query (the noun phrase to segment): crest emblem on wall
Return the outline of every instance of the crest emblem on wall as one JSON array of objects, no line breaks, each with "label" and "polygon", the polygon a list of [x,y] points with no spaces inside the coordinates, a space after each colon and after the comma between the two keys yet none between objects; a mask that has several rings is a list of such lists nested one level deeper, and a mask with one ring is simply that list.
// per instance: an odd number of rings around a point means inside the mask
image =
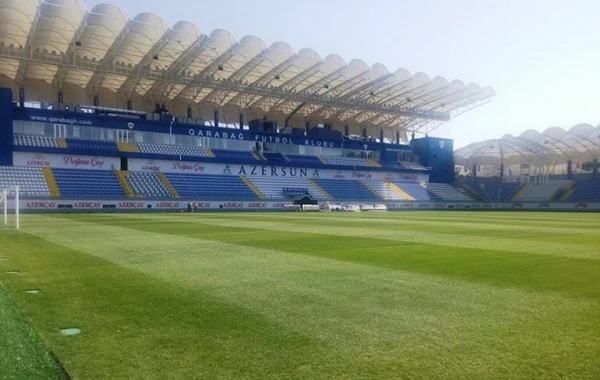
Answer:
[{"label": "crest emblem on wall", "polygon": [[128,122],[127,125],[130,130],[134,128],[135,124],[132,122]]},{"label": "crest emblem on wall", "polygon": [[440,139],[439,144],[440,149],[444,149],[445,145],[445,143],[442,139],[441,141]]}]

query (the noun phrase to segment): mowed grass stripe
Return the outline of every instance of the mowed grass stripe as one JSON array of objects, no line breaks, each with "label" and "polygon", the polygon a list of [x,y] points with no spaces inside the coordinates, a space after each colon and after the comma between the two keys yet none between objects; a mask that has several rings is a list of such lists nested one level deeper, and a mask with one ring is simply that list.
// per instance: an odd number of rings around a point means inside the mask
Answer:
[{"label": "mowed grass stripe", "polygon": [[[586,375],[594,373],[593,362],[598,352],[585,337],[592,333],[588,324],[581,330],[581,324],[572,329],[563,325],[588,315],[598,304],[591,302],[452,281],[445,278],[412,274],[367,266],[284,253],[276,250],[256,249],[198,239],[74,221],[54,220],[53,226],[73,233],[71,238],[42,226],[50,220],[40,220],[41,226],[29,226],[29,231],[46,239],[110,261],[181,287],[183,291],[192,292],[201,289],[216,297],[259,314],[281,327],[313,338],[333,347],[349,370],[338,378],[390,378],[402,373],[414,377],[490,377],[550,375],[564,369]],[[522,329],[528,331],[524,340],[497,338]],[[576,353],[580,356],[574,365],[565,360]],[[544,345],[544,353],[530,349]],[[574,337],[575,346],[563,344]],[[307,362],[309,368],[323,363],[317,363]],[[123,248],[137,246],[135,252]]]},{"label": "mowed grass stripe", "polygon": [[[250,228],[261,230],[315,234],[336,237],[360,237],[403,242],[485,250],[492,248],[498,250],[509,252],[517,252],[596,260],[600,260],[600,253],[597,249],[587,246],[578,246],[568,243],[547,242],[522,239],[513,239],[509,236],[501,237],[488,237],[482,232],[478,234],[460,235],[435,232],[428,232],[424,227],[423,231],[397,230],[392,230],[372,228],[367,223],[361,227],[340,226],[335,224],[335,218],[325,225],[320,225],[296,223],[294,219],[287,219],[283,221],[275,221],[269,218],[262,220],[245,220],[241,218],[229,218],[215,217],[210,214],[201,215],[195,214],[185,214],[176,216],[172,214],[152,215],[139,215],[131,214],[116,217],[113,215],[107,214],[97,217],[106,219],[117,218],[130,218],[137,219],[149,218],[153,220],[163,220],[171,223],[175,221],[189,223],[208,224],[226,228],[231,227]],[[300,215],[297,220],[301,222],[304,218]]]},{"label": "mowed grass stripe", "polygon": [[[344,358],[338,356],[335,350],[322,342],[280,327],[244,306],[238,306],[211,296],[200,287],[183,287],[82,252],[30,235],[8,236],[0,232],[0,243],[7,249],[11,267],[19,267],[22,275],[10,277],[0,274],[12,296],[54,350],[74,379],[100,378],[105,379],[179,379],[208,378],[212,379],[275,378],[294,374],[301,378],[315,378],[320,373],[343,373],[350,363],[338,368]],[[0,379],[58,379],[57,371],[46,358],[42,373],[32,371],[43,357],[39,352],[38,343],[15,335],[9,320],[2,323],[0,347],[8,342],[0,357]],[[68,326],[81,328],[81,334],[72,338],[58,334],[59,329]],[[8,308],[0,290],[0,315],[15,311]],[[34,296],[25,294],[24,290],[32,287],[40,288],[40,293]],[[135,244],[139,237],[128,234]],[[116,236],[125,235],[127,231],[123,230]],[[155,249],[161,244],[155,240]],[[177,271],[170,274],[176,278]]]},{"label": "mowed grass stripe", "polygon": [[[445,234],[475,236],[498,237],[503,238],[510,234],[511,239],[531,239],[535,240],[561,238],[568,237],[573,244],[588,245],[595,245],[600,244],[600,233],[597,233],[598,229],[567,228],[539,226],[533,226],[529,224],[522,224],[514,223],[510,224],[486,222],[460,222],[428,221],[393,218],[344,218],[338,217],[333,223],[340,227],[355,227],[362,224],[372,229],[382,229],[396,231],[404,231],[423,232],[423,230],[430,230]],[[316,225],[331,226],[332,218],[323,218],[319,215],[314,216],[306,215],[293,217],[289,215],[278,220],[305,225]],[[245,221],[254,221],[258,223],[265,221],[265,217],[255,215],[239,218]],[[581,235],[576,237],[571,235]]]},{"label": "mowed grass stripe", "polygon": [[[600,213],[584,213],[548,212],[533,213],[513,212],[439,211],[398,211],[382,213],[378,212],[364,213],[344,213],[344,220],[401,220],[431,222],[458,223],[472,223],[544,227],[558,227],[568,229],[572,228],[586,230],[597,230],[600,226]],[[259,213],[261,218],[268,218],[277,220],[281,219],[298,217],[298,213]],[[324,219],[339,219],[340,213],[319,213],[318,217]],[[238,218],[252,218],[258,214],[255,213],[238,213]],[[314,212],[302,215],[308,217],[315,216]],[[222,214],[212,214],[216,217],[227,217]],[[538,217],[527,217],[527,215],[538,215]]]},{"label": "mowed grass stripe", "polygon": [[273,233],[266,231],[257,234],[255,221],[247,221],[254,226],[225,228],[209,224],[202,224],[199,219],[192,223],[169,220],[168,224],[158,222],[151,218],[110,218],[82,216],[83,220],[117,227],[130,228],[141,231],[169,234],[263,249],[273,249],[283,252],[294,253],[392,269],[447,277],[460,280],[506,288],[510,287],[539,292],[558,292],[568,296],[592,299],[600,299],[600,282],[595,280],[600,272],[600,260],[594,260],[552,256],[535,253],[509,252],[490,248],[486,250],[448,246],[442,247],[419,243],[410,243],[361,237],[345,237],[341,239],[325,238],[320,234],[315,234],[280,231]]}]

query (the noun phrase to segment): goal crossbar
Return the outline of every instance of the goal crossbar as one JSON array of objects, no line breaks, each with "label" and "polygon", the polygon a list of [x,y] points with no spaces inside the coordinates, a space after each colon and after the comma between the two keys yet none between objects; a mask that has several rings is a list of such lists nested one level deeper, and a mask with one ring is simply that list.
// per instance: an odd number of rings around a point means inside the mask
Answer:
[{"label": "goal crossbar", "polygon": [[18,230],[20,227],[20,206],[19,195],[20,191],[19,186],[14,186],[12,187],[8,187],[0,190],[0,204],[3,210],[3,223],[6,227],[8,224],[8,210],[10,205],[8,201],[14,199],[13,203],[15,212],[15,225]]}]

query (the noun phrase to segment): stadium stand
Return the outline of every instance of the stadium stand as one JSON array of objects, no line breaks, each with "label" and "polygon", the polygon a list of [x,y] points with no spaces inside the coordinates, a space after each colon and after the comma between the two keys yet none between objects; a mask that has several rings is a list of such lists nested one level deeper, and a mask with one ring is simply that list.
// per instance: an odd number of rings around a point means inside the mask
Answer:
[{"label": "stadium stand", "polygon": [[505,202],[510,201],[515,194],[522,186],[520,183],[512,182],[506,183],[490,182],[478,187],[473,186],[473,190],[478,189],[479,194],[481,194],[486,199],[490,201],[497,202]]},{"label": "stadium stand", "polygon": [[126,194],[120,183],[118,178],[114,171],[69,169],[54,168],[52,170],[59,190],[63,197],[84,198],[84,197],[97,198],[125,198]]},{"label": "stadium stand", "polygon": [[404,191],[413,198],[418,201],[422,201],[441,200],[438,196],[432,193],[423,186],[423,185],[415,183],[393,183],[397,186]]},{"label": "stadium stand", "polygon": [[322,157],[329,165],[335,165],[349,167],[371,167],[366,159],[350,157]]},{"label": "stadium stand", "polygon": [[280,162],[286,162],[288,161],[285,156],[281,153],[277,152],[263,152],[262,155],[263,156],[265,160],[269,161]]},{"label": "stadium stand", "polygon": [[439,197],[444,200],[457,201],[472,201],[473,199],[467,195],[462,191],[448,184],[440,183],[429,183],[426,188],[431,192],[435,194]]},{"label": "stadium stand", "polygon": [[343,201],[349,200],[374,202],[382,200],[360,183],[358,181],[350,180],[341,180],[319,179],[313,181],[316,183],[336,200]]},{"label": "stadium stand", "polygon": [[549,181],[531,184],[514,199],[517,201],[547,201],[552,200],[557,195],[560,190],[564,190],[569,183],[569,180],[558,180],[554,181]]},{"label": "stadium stand", "polygon": [[324,165],[325,164],[319,157],[306,155],[291,155],[289,154],[285,156],[287,157],[289,162],[301,165],[305,165],[311,167],[320,167]]},{"label": "stadium stand", "polygon": [[403,201],[408,200],[395,191],[385,183],[381,181],[372,180],[363,181],[363,183],[368,186],[379,195],[381,199],[395,201]]},{"label": "stadium stand", "polygon": [[159,198],[165,198],[172,197],[170,193],[161,181],[157,173],[153,172],[130,172],[125,175],[126,179],[133,192],[136,197]]},{"label": "stadium stand", "polygon": [[395,161],[380,161],[380,163],[383,168],[390,169],[399,169],[404,168],[399,162]]},{"label": "stadium stand", "polygon": [[583,180],[579,180],[574,183],[572,187],[572,193],[565,199],[569,201],[580,202],[600,202],[600,179],[585,179]]},{"label": "stadium stand", "polygon": [[36,147],[59,148],[59,146],[56,138],[48,137],[44,136],[30,135],[25,135],[15,134],[14,137],[14,145],[17,146]]},{"label": "stadium stand", "polygon": [[321,201],[325,201],[328,199],[326,195],[321,192],[316,188],[305,178],[288,178],[266,177],[256,177],[251,179],[251,181],[256,187],[265,197],[266,199],[277,200],[281,200],[293,198],[284,194],[284,188],[305,189],[312,198]]},{"label": "stadium stand", "polygon": [[173,187],[182,198],[192,198],[218,200],[253,200],[260,199],[239,176],[210,175],[190,175],[175,173],[164,173],[165,176]]},{"label": "stadium stand", "polygon": [[20,195],[24,197],[47,197],[51,196],[51,193],[47,183],[43,169],[36,167],[8,167],[4,166],[0,168],[0,189],[15,186],[20,186]]},{"label": "stadium stand", "polygon": [[138,144],[140,152],[150,154],[168,155],[175,156],[180,156],[207,157],[211,157],[210,153],[202,147],[193,147],[183,146],[165,145],[143,144]]},{"label": "stadium stand", "polygon": [[115,153],[119,151],[117,146],[115,142],[111,141],[99,140],[75,139],[71,138],[67,138],[66,141],[69,149],[73,151],[77,151],[83,153],[105,153],[110,154]]},{"label": "stadium stand", "polygon": [[213,152],[216,158],[222,161],[227,162],[236,162],[234,163],[240,162],[255,161],[258,159],[249,151],[224,150],[222,149],[215,149],[211,152]]},{"label": "stadium stand", "polygon": [[427,170],[427,168],[420,164],[415,162],[405,161],[401,161],[400,163],[401,167],[408,169],[415,170]]}]

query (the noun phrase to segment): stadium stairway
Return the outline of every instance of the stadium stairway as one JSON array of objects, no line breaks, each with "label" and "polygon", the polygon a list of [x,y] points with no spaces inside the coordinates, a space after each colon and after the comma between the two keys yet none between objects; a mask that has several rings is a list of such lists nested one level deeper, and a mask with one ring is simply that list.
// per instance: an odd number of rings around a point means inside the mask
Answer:
[{"label": "stadium stairway", "polygon": [[457,188],[449,184],[441,183],[430,183],[425,186],[429,191],[436,195],[440,198],[444,200],[453,201],[474,201],[471,197],[464,192]]},{"label": "stadium stairway", "polygon": [[128,171],[124,171],[116,170],[115,173],[118,179],[122,189],[123,189],[128,198],[133,198],[135,197],[135,193],[133,191],[126,178],[129,174]]},{"label": "stadium stairway", "polygon": [[540,201],[550,201],[555,200],[561,194],[566,191],[566,187],[569,185],[570,181],[566,180],[555,180],[551,181],[547,181],[535,183],[531,184],[526,191],[522,192],[520,196],[516,199],[519,201],[531,201],[535,202]]},{"label": "stadium stairway", "polygon": [[266,199],[266,198],[258,189],[246,176],[242,175],[240,175],[240,178],[257,197],[262,200]]},{"label": "stadium stairway", "polygon": [[402,197],[397,193],[388,187],[386,183],[380,180],[364,180],[363,182],[380,196],[380,198],[384,200],[395,201],[402,201],[407,199]]},{"label": "stadium stairway", "polygon": [[569,200],[569,199],[575,190],[574,187],[575,183],[576,182],[571,180],[567,186],[564,193],[560,196],[559,200],[561,201],[565,201]]},{"label": "stadium stairway", "polygon": [[391,182],[387,182],[386,185],[401,197],[409,201],[415,201],[415,198],[406,192],[405,191],[395,184]]},{"label": "stadium stairway", "polygon": [[61,148],[68,148],[68,145],[65,139],[66,138],[58,137],[60,138],[56,138],[57,145]]},{"label": "stadium stairway", "polygon": [[318,158],[324,165],[328,165],[327,161],[322,157],[320,156],[318,156]]},{"label": "stadium stairway", "polygon": [[525,183],[516,191],[510,199],[511,203],[515,201],[524,193],[531,187],[531,183]]},{"label": "stadium stairway", "polygon": [[252,152],[253,157],[257,160],[266,160],[257,152]]},{"label": "stadium stairway", "polygon": [[329,200],[333,200],[334,198],[318,184],[313,180],[309,178],[307,178],[307,181],[315,188],[320,192]]},{"label": "stadium stairway", "polygon": [[53,172],[51,168],[45,166],[42,170],[51,196],[54,197],[60,197],[60,191]]},{"label": "stadium stairway", "polygon": [[444,197],[438,193],[427,186],[427,184],[420,184],[421,188],[422,187],[430,193],[441,200],[444,200]]},{"label": "stadium stairway", "polygon": [[119,151],[122,152],[138,153],[141,151],[140,150],[138,145],[134,143],[118,142],[117,145]]},{"label": "stadium stairway", "polygon": [[206,153],[209,158],[215,158],[215,155],[211,149],[212,148],[204,148],[204,149]]},{"label": "stadium stairway", "polygon": [[383,166],[380,163],[374,160],[369,159],[367,162],[368,162],[369,166],[373,167],[377,167],[380,168]]},{"label": "stadium stairway", "polygon": [[465,191],[466,194],[471,197],[477,201],[482,201],[484,202],[488,200],[483,197],[483,196],[476,191],[470,186],[466,184],[465,184],[461,186]]},{"label": "stadium stairway", "polygon": [[179,195],[175,189],[171,184],[165,175],[161,172],[157,172],[157,176],[160,181],[162,184],[167,190],[173,198],[178,199],[181,197]]},{"label": "stadium stairway", "polygon": [[382,200],[385,200],[385,198],[369,185],[363,181],[359,180],[358,182],[366,188],[376,197]]}]

